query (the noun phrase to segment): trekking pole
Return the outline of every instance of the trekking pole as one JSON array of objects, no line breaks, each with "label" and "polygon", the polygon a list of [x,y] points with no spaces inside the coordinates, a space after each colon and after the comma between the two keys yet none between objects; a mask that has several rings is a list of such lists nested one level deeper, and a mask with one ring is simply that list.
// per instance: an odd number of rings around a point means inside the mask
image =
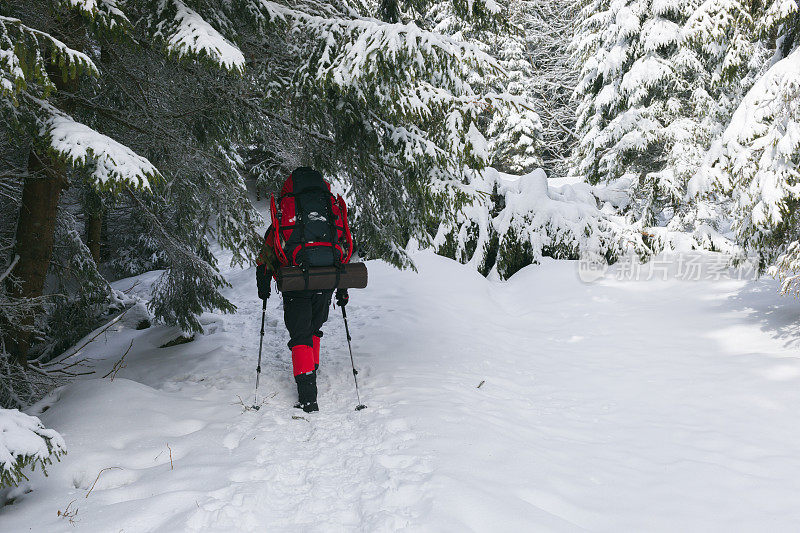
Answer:
[{"label": "trekking pole", "polygon": [[357,411],[367,408],[367,406],[361,403],[359,390],[357,380],[357,376],[358,372],[355,367],[351,343],[352,339],[350,334],[349,329],[345,307],[341,305],[341,308],[345,326],[350,356],[352,369],[357,396],[358,404],[355,409]]},{"label": "trekking pole", "polygon": [[257,395],[259,384],[261,369],[262,354],[265,325],[265,319],[267,303],[267,300],[263,300],[262,315],[260,335],[260,340],[258,360],[256,380],[255,388],[254,403],[252,407],[256,411],[260,409],[260,407],[257,403]]}]

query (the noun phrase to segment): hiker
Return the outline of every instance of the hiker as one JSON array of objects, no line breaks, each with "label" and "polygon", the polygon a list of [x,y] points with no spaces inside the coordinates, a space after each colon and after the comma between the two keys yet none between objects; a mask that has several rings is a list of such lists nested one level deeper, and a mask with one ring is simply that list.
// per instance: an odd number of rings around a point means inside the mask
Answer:
[{"label": "hiker", "polygon": [[[256,276],[259,298],[266,301],[271,294],[270,277],[277,277],[280,266],[300,266],[306,274],[308,268],[340,266],[349,262],[353,249],[344,200],[331,194],[329,185],[320,173],[308,167],[300,167],[295,170],[284,183],[277,204],[272,200],[272,222],[265,235],[263,245],[257,261]],[[293,371],[298,391],[298,403],[294,406],[308,412],[318,411],[316,376],[319,366],[323,323],[327,321],[334,289],[283,291],[284,320],[291,339],[288,344],[291,350]],[[336,289],[336,303],[343,308],[349,301],[348,289]]]}]

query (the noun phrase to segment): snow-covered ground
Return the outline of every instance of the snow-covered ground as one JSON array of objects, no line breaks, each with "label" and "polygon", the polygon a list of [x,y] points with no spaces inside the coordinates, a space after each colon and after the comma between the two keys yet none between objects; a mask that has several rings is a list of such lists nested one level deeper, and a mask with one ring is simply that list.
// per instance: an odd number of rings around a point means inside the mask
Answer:
[{"label": "snow-covered ground", "polygon": [[[70,453],[50,469],[50,477],[32,476],[28,492],[0,510],[2,532],[359,531],[800,531],[800,377],[798,303],[777,296],[774,281],[618,281],[612,276],[592,285],[579,282],[575,262],[549,262],[525,269],[504,284],[487,281],[468,267],[424,252],[415,257],[420,273],[397,271],[382,263],[370,263],[371,288],[352,292],[349,313],[365,410],[358,413],[341,315],[335,310],[325,331],[320,379],[320,413],[307,415],[291,408],[295,395],[278,296],[269,301],[261,393],[266,400],[260,411],[244,411],[238,397],[251,404],[260,317],[252,270],[229,272],[230,296],[240,309],[234,316],[204,315],[205,333],[186,345],[158,348],[178,333],[162,326],[138,332],[120,322],[84,350],[102,377],[134,341],[115,379],[88,379],[70,385],[39,405],[34,414],[65,437]],[[156,275],[150,274],[134,290],[145,294]],[[73,519],[56,515],[69,506]]]}]

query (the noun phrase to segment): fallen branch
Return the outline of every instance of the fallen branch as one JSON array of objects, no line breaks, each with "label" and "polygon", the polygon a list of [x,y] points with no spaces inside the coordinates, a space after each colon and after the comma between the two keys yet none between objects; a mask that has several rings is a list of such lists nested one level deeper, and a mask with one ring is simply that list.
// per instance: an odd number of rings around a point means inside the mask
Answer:
[{"label": "fallen branch", "polygon": [[260,407],[267,403],[268,400],[273,398],[278,394],[275,392],[268,397],[264,397],[257,405],[249,405],[244,402],[241,396],[237,395],[238,401],[231,404],[236,405],[240,405],[243,409],[243,413],[249,411],[256,411],[260,409]]},{"label": "fallen branch", "polygon": [[90,367],[91,365],[87,364],[89,359],[84,358],[76,361],[68,365],[60,367],[52,372],[62,372],[68,369],[72,368],[76,366]]},{"label": "fallen branch", "polygon": [[132,285],[132,286],[127,289],[122,291],[124,294],[128,294],[136,287],[141,283],[141,280],[137,279]]},{"label": "fallen branch", "polygon": [[71,354],[56,361],[45,363],[46,366],[50,366],[62,363],[66,360],[74,356],[82,350],[89,344],[106,331],[113,325],[123,318],[126,313],[131,309],[131,306],[122,312],[105,326],[96,334],[88,340]]},{"label": "fallen branch", "polygon": [[61,374],[65,376],[75,377],[85,375],[89,375],[94,374],[94,371],[80,372],[68,372],[66,369],[78,366],[90,367],[86,365],[87,359],[82,359],[62,368],[48,369],[43,368],[35,362],[28,365],[28,369],[41,375],[52,378],[57,374]]}]

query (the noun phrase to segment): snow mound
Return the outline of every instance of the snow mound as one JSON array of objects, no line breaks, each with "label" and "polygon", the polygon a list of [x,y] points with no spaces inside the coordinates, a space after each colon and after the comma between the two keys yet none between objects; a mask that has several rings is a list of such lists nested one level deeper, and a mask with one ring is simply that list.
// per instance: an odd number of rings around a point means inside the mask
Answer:
[{"label": "snow mound", "polygon": [[539,262],[545,257],[564,259],[577,259],[586,254],[593,254],[612,259],[635,252],[642,247],[641,234],[600,209],[592,187],[584,183],[569,183],[565,180],[549,183],[545,172],[539,169],[522,176],[509,175],[488,167],[481,173],[473,176],[466,191],[476,199],[460,211],[455,226],[443,225],[433,242],[439,253],[475,267],[485,275],[493,275],[506,279],[525,266]]},{"label": "snow mound", "polygon": [[140,329],[144,329],[143,327],[146,322],[148,328],[153,320],[153,316],[146,306],[145,302],[139,301],[126,311],[124,316],[122,319],[122,323],[129,328]]}]

